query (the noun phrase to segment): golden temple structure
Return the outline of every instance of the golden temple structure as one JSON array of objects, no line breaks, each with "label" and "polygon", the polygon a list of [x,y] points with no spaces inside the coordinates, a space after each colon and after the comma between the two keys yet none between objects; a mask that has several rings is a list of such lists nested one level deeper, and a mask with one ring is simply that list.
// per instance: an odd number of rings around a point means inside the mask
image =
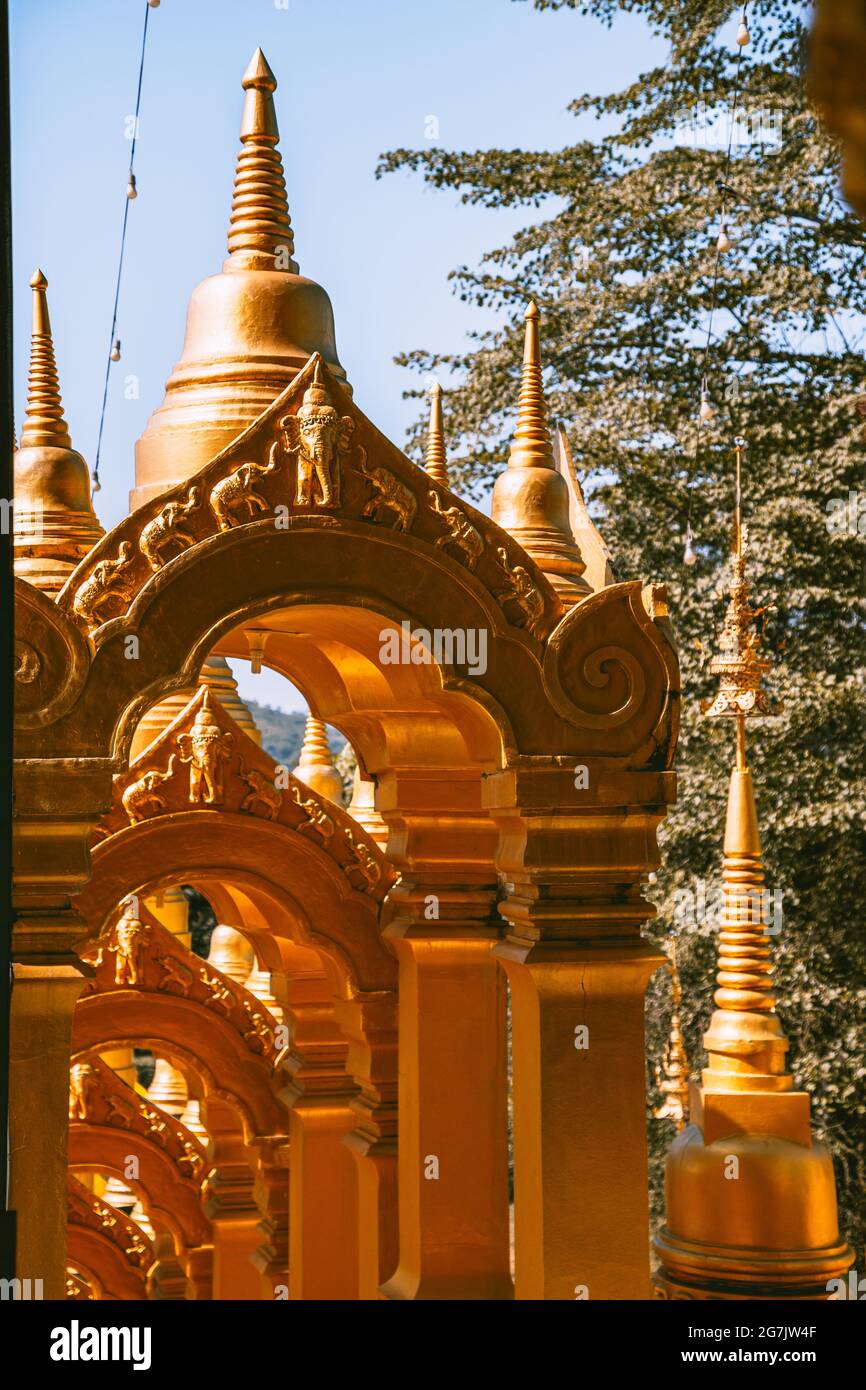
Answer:
[{"label": "golden temple structure", "polygon": [[[400,1299],[643,1300],[653,1297],[647,1174],[644,990],[666,958],[641,932],[655,912],[643,889],[660,864],[656,832],[674,798],[680,681],[664,585],[614,577],[561,441],[552,439],[544,393],[541,313],[529,303],[514,443],[487,517],[451,490],[440,388],[433,386],[424,466],[412,461],[366,418],[339,360],[328,294],[300,274],[279,148],[274,75],[259,50],[245,71],[239,152],[224,266],[191,293],[182,354],[137,446],[129,515],[105,535],[92,508],[87,471],[64,422],[43,274],[34,273],[32,358],[26,418],[16,456],[16,790],[11,1098],[11,1204],[18,1213],[18,1277],[41,1279],[48,1299]],[[766,924],[741,898],[762,884],[756,809],[745,757],[745,717],[759,710],[763,663],[754,640],[738,507],[731,610],[725,628],[716,714],[734,714],[739,743],[729,802],[717,1009],[705,1040],[710,1062],[687,1107],[683,1037],[672,1036],[665,1096],[681,1129],[669,1153],[667,1225],[657,1244],[656,1294],[676,1298],[827,1297],[821,1286],[852,1260],[836,1224],[832,1163],[809,1133],[809,1096],[794,1092],[770,984]],[[310,711],[299,765],[289,770],[269,756],[227,664],[234,657],[268,665],[302,690]],[[201,892],[217,918],[207,958],[192,950],[185,885]],[[326,728],[338,728],[358,760],[348,806]],[[133,1058],[153,1058],[149,1088],[137,1083]]]}]

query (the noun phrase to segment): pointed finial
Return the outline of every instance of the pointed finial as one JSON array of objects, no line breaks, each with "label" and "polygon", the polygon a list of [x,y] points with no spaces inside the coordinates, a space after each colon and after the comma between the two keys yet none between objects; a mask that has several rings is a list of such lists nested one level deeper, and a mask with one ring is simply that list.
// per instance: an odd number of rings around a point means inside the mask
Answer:
[{"label": "pointed finial", "polygon": [[40,445],[71,449],[71,442],[63,411],[46,295],[47,279],[38,267],[30,278],[30,285],[33,291],[32,316],[32,333],[27,405],[21,440],[21,447]]},{"label": "pointed finial", "polygon": [[591,592],[582,576],[585,565],[570,525],[568,486],[555,466],[543,386],[539,339],[539,310],[533,301],[526,308],[521,386],[518,403],[518,419],[507,468],[495,482],[492,503],[492,518],[517,540],[545,574],[566,606],[571,606]]},{"label": "pointed finial", "polygon": [[450,487],[445,444],[442,405],[442,389],[439,383],[434,381],[429,391],[430,401],[430,410],[425,457],[425,469],[434,480],[446,487]]},{"label": "pointed finial", "polygon": [[518,420],[509,460],[511,467],[555,467],[542,379],[539,336],[540,313],[535,302],[531,300],[524,314],[525,326],[521,388],[518,403]]},{"label": "pointed finial", "polygon": [[310,713],[306,719],[305,735],[298,764],[293,775],[319,794],[338,804],[342,803],[342,779],[335,765],[324,722]]},{"label": "pointed finial", "polygon": [[294,243],[281,156],[276,148],[279,133],[273,98],[278,83],[260,48],[255,51],[242,80],[245,96],[240,135],[242,146],[237,163],[228,245],[229,256],[224,269],[274,269],[297,273],[298,267],[293,258]]}]

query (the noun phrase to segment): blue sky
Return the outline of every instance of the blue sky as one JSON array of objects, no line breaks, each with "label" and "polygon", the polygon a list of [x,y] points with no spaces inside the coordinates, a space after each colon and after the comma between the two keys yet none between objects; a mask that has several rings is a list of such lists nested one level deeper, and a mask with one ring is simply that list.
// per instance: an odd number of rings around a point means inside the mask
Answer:
[{"label": "blue sky", "polygon": [[[419,177],[400,174],[376,181],[373,175],[379,152],[400,146],[423,147],[428,116],[439,120],[439,143],[447,148],[555,148],[598,129],[593,121],[576,122],[566,105],[578,93],[619,88],[664,55],[641,21],[624,14],[611,31],[570,11],[538,14],[529,3],[495,0],[211,0],[209,0],[165,0],[151,13],[135,169],[140,195],[131,207],[118,327],[124,357],[112,372],[100,467],[103,489],[95,499],[102,524],[112,526],[125,514],[133,473],[133,450],[180,351],[188,295],[197,282],[218,269],[224,256],[242,99],[240,78],[254,49],[261,45],[279,82],[276,99],[299,269],[324,284],[334,304],[338,349],[361,408],[400,445],[417,406],[400,395],[415,379],[391,361],[398,351],[416,347],[459,350],[469,330],[488,325],[490,318],[453,296],[446,275],[456,264],[472,264],[534,214],[464,207],[455,194],[427,189]],[[66,413],[75,446],[92,463],[95,451],[130,149],[124,126],[134,107],[144,0],[11,0],[16,423],[23,419],[29,342],[29,277],[37,263],[45,272]],[[265,675],[243,681],[243,688],[265,702],[298,708],[281,677]],[[124,377],[138,377],[139,399],[125,399]]]}]

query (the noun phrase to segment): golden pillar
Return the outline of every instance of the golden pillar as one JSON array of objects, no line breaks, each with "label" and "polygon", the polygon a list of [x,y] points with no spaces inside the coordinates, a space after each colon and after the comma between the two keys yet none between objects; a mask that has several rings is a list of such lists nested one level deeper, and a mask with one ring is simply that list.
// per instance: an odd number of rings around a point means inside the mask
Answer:
[{"label": "golden pillar", "polygon": [[336,1022],[330,985],[324,974],[311,970],[294,975],[285,985],[285,1000],[291,1035],[290,1053],[283,1066],[291,1079],[281,1094],[290,1108],[289,1239],[289,1291],[291,1300],[354,1300],[359,1297],[358,1180],[356,1163],[346,1141],[356,1122],[352,1104],[357,1089],[345,1069],[348,1049]]},{"label": "golden pillar", "polygon": [[763,610],[751,610],[745,573],[746,545],[740,505],[740,471],[743,442],[738,440],[736,502],[730,600],[712,671],[721,677],[718,695],[703,708],[710,717],[732,718],[736,726],[736,762],[731,774],[724,841],[723,894],[719,933],[716,1008],[704,1040],[709,1064],[692,1092],[690,1125],[674,1140],[666,1164],[666,1224],[655,1245],[662,1267],[657,1283],[658,1296],[679,1299],[829,1298],[828,1281],[845,1274],[854,1255],[839,1234],[832,1159],[811,1134],[809,1095],[795,1090],[785,1062],[788,1049],[772,990],[771,939],[773,923],[767,909],[760,836],[751,775],[746,762],[746,717],[775,714],[761,686],[770,662],[760,659],[754,620]]},{"label": "golden pillar", "polygon": [[481,809],[478,777],[456,769],[433,777],[391,774],[380,785],[380,807],[389,824],[394,861],[402,880],[391,896],[393,916],[385,931],[399,960],[399,1267],[382,1288],[386,1297],[398,1299],[506,1299],[512,1297],[509,1251],[507,1128],[507,1063],[504,980],[490,952],[499,935],[495,917],[496,886],[492,868],[497,829]]},{"label": "golden pillar", "polygon": [[494,952],[505,968],[511,990],[512,1036],[516,1297],[520,1299],[641,1300],[649,1297],[649,1273],[644,996],[649,977],[665,958],[639,934],[652,909],[641,897],[641,882],[658,863],[655,833],[669,795],[663,774],[629,773],[590,763],[588,803],[579,813],[550,812],[574,799],[571,770],[556,767],[517,774],[518,811],[497,812],[503,827],[502,869],[507,894],[499,909],[509,924],[507,936]]}]

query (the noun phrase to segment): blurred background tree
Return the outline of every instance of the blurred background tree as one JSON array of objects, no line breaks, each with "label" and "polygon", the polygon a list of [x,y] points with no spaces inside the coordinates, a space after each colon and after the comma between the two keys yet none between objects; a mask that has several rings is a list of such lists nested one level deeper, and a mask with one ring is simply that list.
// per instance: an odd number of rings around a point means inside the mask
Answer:
[{"label": "blurred background tree", "polygon": [[[858,1250],[864,1243],[866,1072],[862,1035],[866,982],[866,799],[862,763],[864,742],[866,487],[856,402],[865,385],[861,355],[866,291],[862,270],[866,230],[839,196],[838,151],[810,108],[803,72],[810,6],[797,0],[756,0],[747,11],[752,44],[742,50],[734,43],[740,11],[719,0],[532,0],[538,11],[568,8],[614,27],[619,10],[637,11],[669,46],[669,58],[619,93],[577,96],[572,112],[599,118],[607,133],[557,151],[401,149],[382,155],[377,174],[417,170],[429,184],[490,208],[527,207],[527,224],[511,241],[451,275],[462,299],[499,312],[500,327],[475,334],[465,352],[407,351],[398,361],[445,384],[452,473],[457,488],[481,502],[507,458],[517,399],[524,310],[530,296],[542,309],[542,343],[551,420],[563,422],[579,473],[620,577],[659,577],[667,582],[685,680],[678,803],[663,825],[662,870],[649,891],[660,911],[650,935],[679,932],[684,1028],[694,1075],[702,1063],[701,1036],[711,1014],[716,940],[710,922],[677,919],[677,904],[718,882],[732,731],[701,719],[698,702],[712,689],[703,655],[721,621],[731,523],[735,435],[748,439],[745,504],[755,602],[775,604],[765,631],[775,693],[786,701],[781,718],[751,725],[750,746],[769,887],[782,893],[783,921],[775,943],[776,981],[796,1081],[812,1093],[814,1127],[835,1155],[843,1231]],[[667,1039],[671,1006],[667,972],[658,972],[649,990],[648,1067],[653,1217],[661,1215],[662,1163],[673,1128],[651,1116],[660,1099],[652,1074]],[[697,562],[682,564],[687,527],[692,527]],[[697,418],[703,384],[714,416],[702,426]],[[420,457],[423,411],[409,441]],[[716,254],[722,216],[731,249]],[[736,90],[739,121],[725,124]]]}]

